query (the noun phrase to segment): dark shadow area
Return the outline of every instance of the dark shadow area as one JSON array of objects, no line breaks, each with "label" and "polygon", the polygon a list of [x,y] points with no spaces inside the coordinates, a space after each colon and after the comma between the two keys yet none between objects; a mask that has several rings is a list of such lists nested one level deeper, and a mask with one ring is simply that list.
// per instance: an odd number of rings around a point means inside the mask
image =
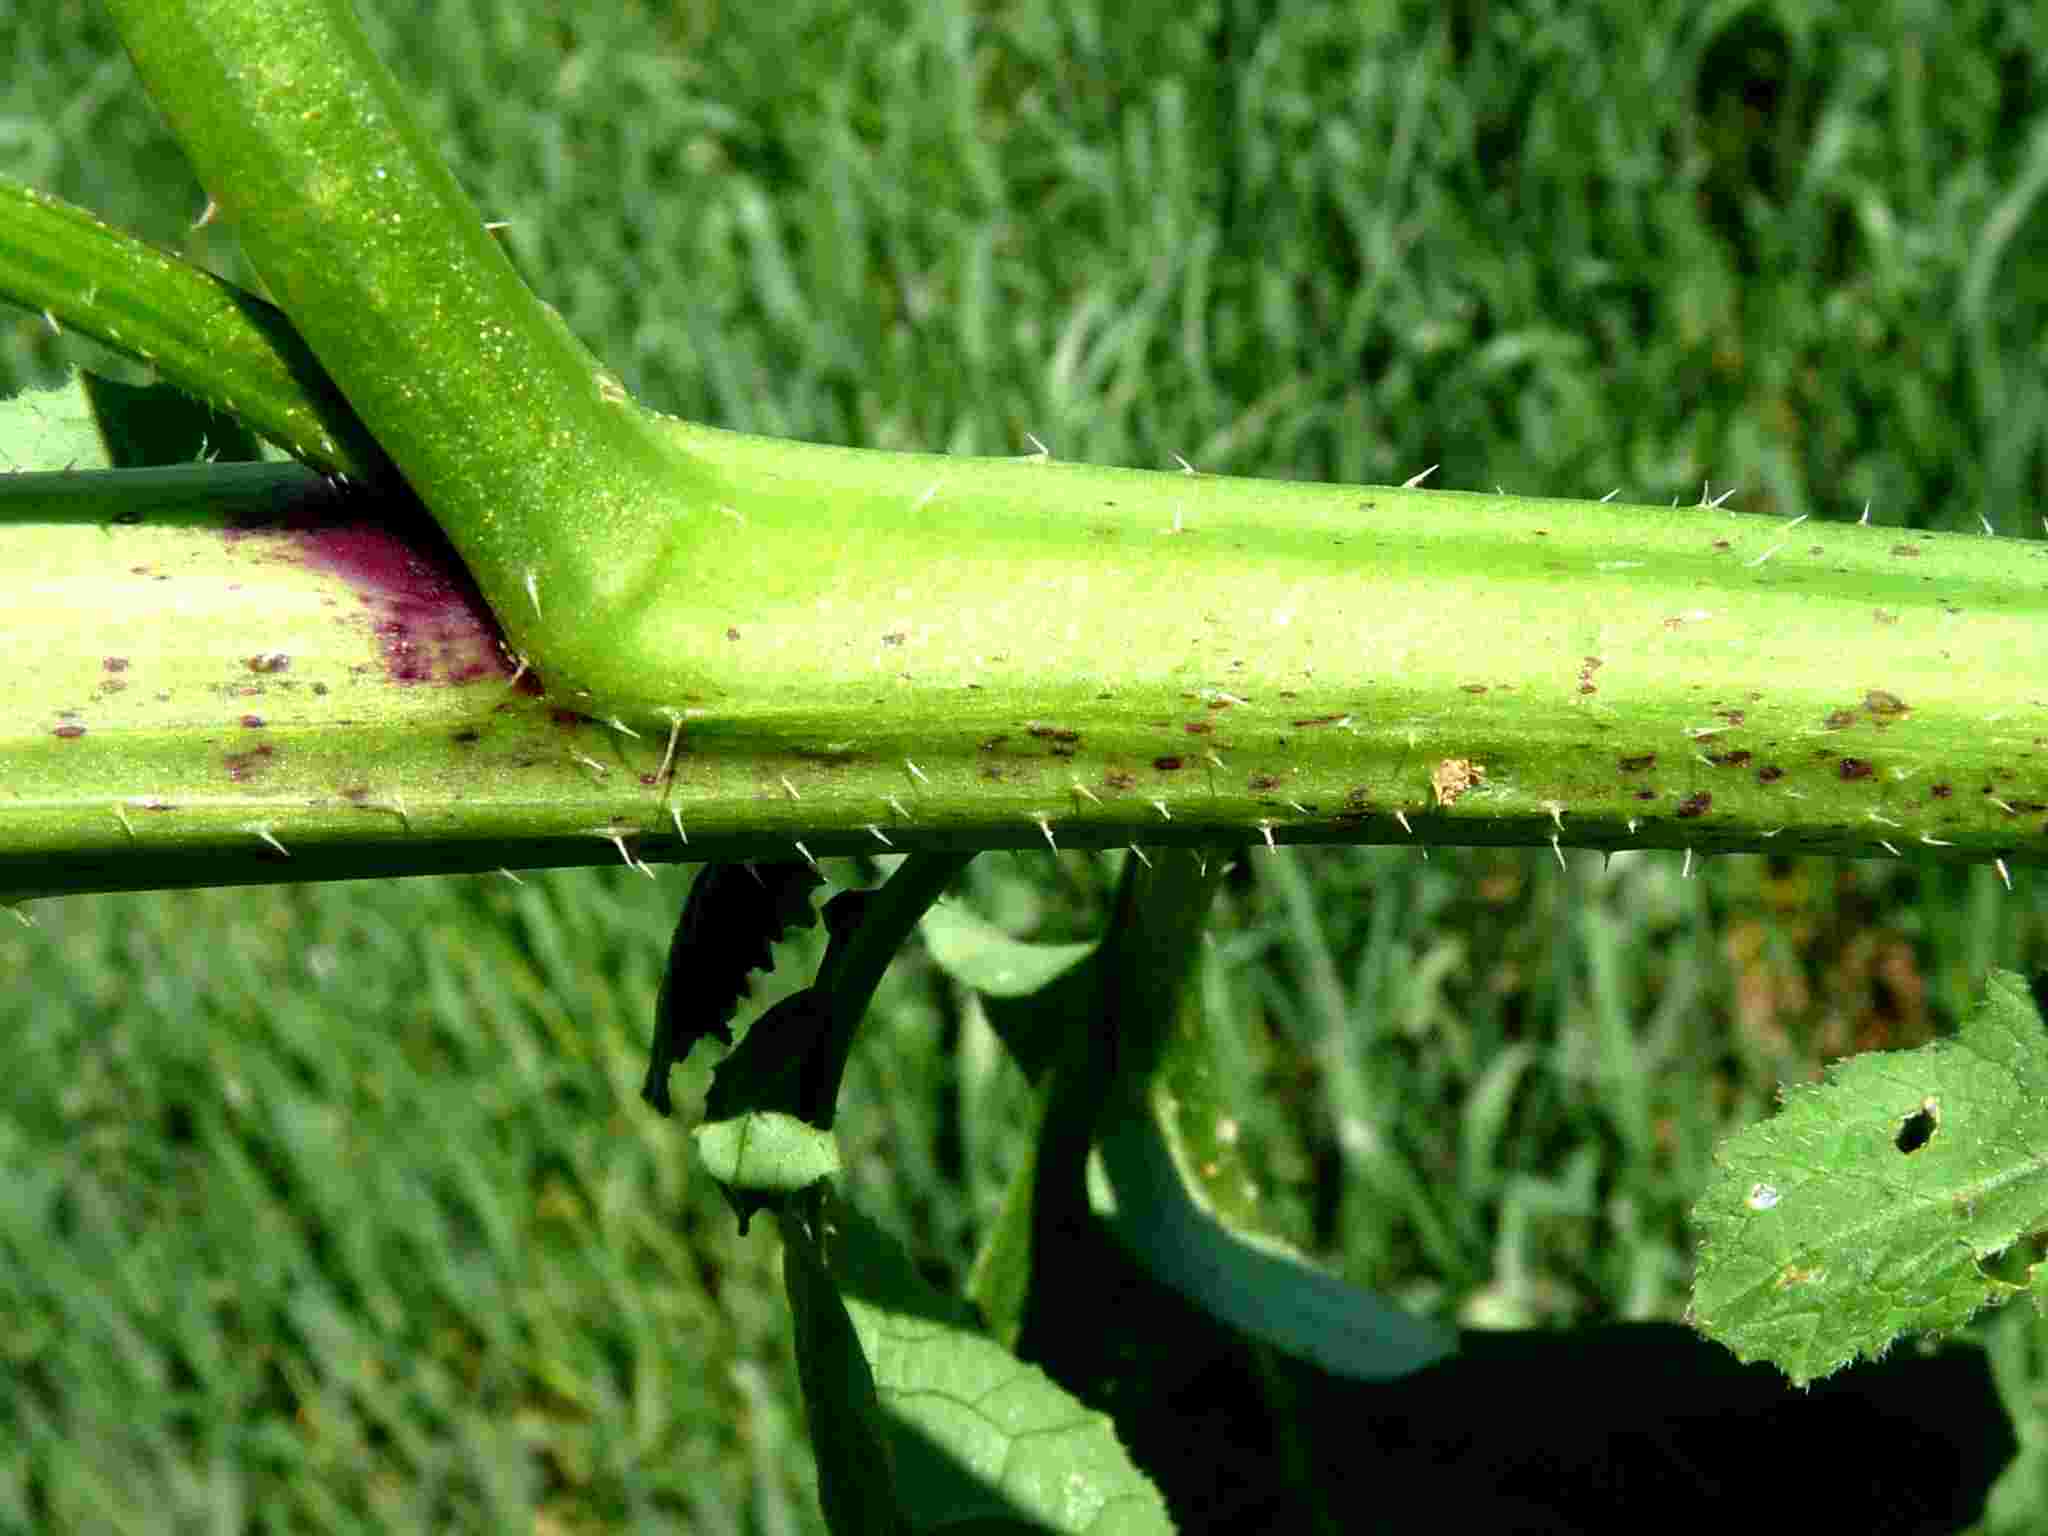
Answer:
[{"label": "dark shadow area", "polygon": [[1069,1326],[1043,1328],[1028,1344],[1062,1385],[1115,1417],[1121,1437],[1161,1488],[1183,1533],[1261,1530],[1311,1532],[1444,1530],[1630,1536],[1680,1517],[1697,1526],[1764,1519],[1768,1529],[1854,1531],[1861,1536],[1936,1536],[1968,1527],[2018,1446],[1981,1349],[1957,1344],[1927,1354],[1909,1347],[1800,1391],[1770,1366],[1741,1364],[1722,1348],[1675,1324],[1613,1325],[1566,1331],[1465,1334],[1460,1356],[1397,1383],[1370,1384],[1334,1378],[1224,1330],[1141,1272],[1108,1239],[1098,1239],[1094,1263],[1075,1267],[1062,1304]]}]

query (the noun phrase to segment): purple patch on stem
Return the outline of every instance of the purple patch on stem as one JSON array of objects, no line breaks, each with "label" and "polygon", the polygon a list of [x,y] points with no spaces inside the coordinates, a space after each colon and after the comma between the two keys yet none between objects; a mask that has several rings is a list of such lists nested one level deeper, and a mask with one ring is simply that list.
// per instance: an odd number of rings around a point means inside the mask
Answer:
[{"label": "purple patch on stem", "polygon": [[[497,623],[453,550],[423,511],[401,497],[366,491],[310,495],[287,507],[275,523],[229,530],[226,536],[233,543],[262,541],[279,557],[341,578],[354,588],[366,615],[388,678],[400,684],[457,684],[512,675]],[[250,659],[252,671],[282,671],[290,664],[280,652]],[[248,552],[262,559],[270,550]]]}]

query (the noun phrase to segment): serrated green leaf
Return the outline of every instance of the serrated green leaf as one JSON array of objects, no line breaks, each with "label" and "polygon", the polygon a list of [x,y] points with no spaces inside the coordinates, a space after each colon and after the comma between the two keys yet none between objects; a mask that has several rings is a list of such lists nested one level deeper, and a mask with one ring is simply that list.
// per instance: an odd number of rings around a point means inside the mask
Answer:
[{"label": "serrated green leaf", "polygon": [[691,1133],[699,1154],[711,1175],[730,1190],[775,1196],[793,1193],[840,1172],[842,1164],[835,1136],[784,1112],[768,1111],[700,1124]]},{"label": "serrated green leaf", "polygon": [[977,1330],[963,1307],[926,1286],[898,1245],[856,1212],[839,1206],[828,1257],[856,1329],[890,1429],[898,1500],[911,1531],[957,1529],[971,1522],[1005,1522],[1076,1536],[1162,1536],[1173,1528],[1158,1492],[1131,1461],[1107,1417],[1084,1407],[1035,1367],[1024,1363]]},{"label": "serrated green leaf", "polygon": [[1695,1325],[1746,1360],[1768,1359],[1801,1384],[1882,1351],[1903,1333],[1951,1330],[2026,1287],[2024,1275],[2005,1279],[1994,1262],[2023,1238],[2048,1228],[2048,1035],[2023,978],[1996,971],[1957,1036],[1913,1051],[1864,1054],[1831,1068],[1824,1083],[1791,1088],[1778,1114],[1733,1136],[1716,1154],[1717,1174],[1693,1213],[1703,1243],[1691,1310]]},{"label": "serrated green leaf", "polygon": [[81,385],[75,376],[68,383],[53,388],[25,390],[0,403],[0,471],[17,472],[110,468],[111,463]]},{"label": "serrated green leaf", "polygon": [[136,386],[77,370],[64,384],[45,390],[27,390],[0,403],[0,469],[22,472],[154,467],[208,461],[252,461],[261,456],[254,438],[237,423],[165,384]]}]

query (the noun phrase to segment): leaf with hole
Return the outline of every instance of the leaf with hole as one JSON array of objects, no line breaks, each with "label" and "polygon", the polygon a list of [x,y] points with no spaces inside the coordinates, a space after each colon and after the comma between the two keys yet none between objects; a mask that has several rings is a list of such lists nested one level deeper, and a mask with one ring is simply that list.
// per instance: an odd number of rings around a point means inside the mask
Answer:
[{"label": "leaf with hole", "polygon": [[1825,1083],[1792,1087],[1777,1114],[1736,1134],[1716,1153],[1717,1175],[1694,1211],[1702,1245],[1691,1314],[1696,1326],[1746,1360],[1769,1359],[1801,1384],[1883,1351],[1902,1333],[1953,1331],[1979,1311],[2039,1283],[2032,1235],[2048,1230],[2048,1032],[2022,977],[1996,971],[1956,1036],[1913,1051],[1862,1054],[1830,1068]]}]

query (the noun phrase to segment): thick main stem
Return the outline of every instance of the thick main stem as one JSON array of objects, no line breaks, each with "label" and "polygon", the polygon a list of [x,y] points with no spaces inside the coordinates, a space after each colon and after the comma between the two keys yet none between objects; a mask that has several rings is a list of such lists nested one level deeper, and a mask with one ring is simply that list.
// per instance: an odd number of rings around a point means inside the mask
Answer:
[{"label": "thick main stem", "polygon": [[[1331,840],[1775,850],[1982,859],[2041,855],[2048,784],[2037,750],[2048,724],[2027,660],[2048,651],[2041,545],[1671,509],[1242,480],[1057,464],[863,452],[757,439],[657,419],[633,405],[517,280],[370,53],[343,0],[114,0],[126,41],[255,263],[458,549],[517,656],[538,662],[556,719],[607,721],[599,736],[539,747],[464,688],[465,732],[504,746],[425,771],[388,760],[405,806],[398,839],[620,836],[686,858],[892,845],[928,848]],[[122,579],[138,563],[116,534],[95,545],[60,527],[0,556],[52,637],[67,666],[14,677],[0,724],[13,807],[0,858],[38,862],[34,885],[74,889],[140,860],[149,838],[108,806],[178,793],[180,852],[208,849],[267,809],[264,835],[309,846],[363,847],[363,821],[344,810],[362,727],[311,692],[285,700],[278,725],[305,738],[260,795],[222,790],[205,729],[237,693],[111,693],[90,673],[108,625],[153,613],[167,663],[233,674],[237,655]],[[190,577],[214,600],[242,589],[190,528]],[[46,561],[87,593],[51,600]],[[401,691],[400,718],[442,717]],[[31,508],[39,491],[7,481],[0,492]],[[379,687],[374,651],[351,674]]]},{"label": "thick main stem", "polygon": [[249,487],[287,504],[192,510],[205,468],[102,477],[103,502],[82,501],[80,475],[0,478],[0,608],[37,656],[0,674],[0,889],[33,892],[591,862],[620,856],[684,860],[881,850],[1322,841],[1787,851],[1951,859],[2040,858],[2048,781],[2037,746],[2048,716],[2022,658],[2048,649],[2036,544],[1659,509],[1141,474],[1048,464],[863,454],[680,428],[701,460],[747,485],[748,568],[659,610],[673,654],[726,680],[616,721],[554,680],[536,697],[428,531],[318,485]]}]

